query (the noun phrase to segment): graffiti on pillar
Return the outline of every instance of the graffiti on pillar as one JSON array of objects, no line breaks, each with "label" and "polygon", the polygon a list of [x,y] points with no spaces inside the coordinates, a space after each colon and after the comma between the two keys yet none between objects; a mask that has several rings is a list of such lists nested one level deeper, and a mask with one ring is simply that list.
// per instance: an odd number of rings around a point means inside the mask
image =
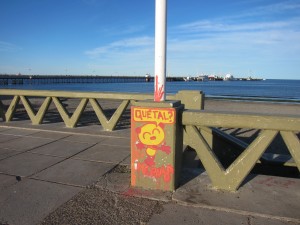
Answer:
[{"label": "graffiti on pillar", "polygon": [[138,135],[138,140],[136,143],[137,148],[141,150],[145,150],[147,155],[146,159],[143,161],[149,166],[154,166],[155,164],[154,160],[157,151],[162,151],[166,153],[166,154],[170,154],[171,149],[170,146],[167,146],[164,141],[165,139],[164,125],[161,123],[159,125],[148,123],[150,124],[146,124],[141,127],[136,128],[136,131]]},{"label": "graffiti on pillar", "polygon": [[132,169],[138,176],[142,176],[155,182],[160,180],[166,183],[170,182],[174,174],[174,167],[169,163],[172,157],[172,147],[167,143],[168,137],[167,131],[175,122],[175,110],[172,108],[154,108],[132,107],[132,145],[133,149],[132,154]]}]

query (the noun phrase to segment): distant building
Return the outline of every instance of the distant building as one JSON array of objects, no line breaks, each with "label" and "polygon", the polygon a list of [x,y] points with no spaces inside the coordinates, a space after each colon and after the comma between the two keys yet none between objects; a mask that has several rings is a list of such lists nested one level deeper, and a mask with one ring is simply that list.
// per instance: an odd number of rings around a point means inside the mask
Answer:
[{"label": "distant building", "polygon": [[209,75],[208,78],[210,81],[223,81],[223,77],[222,77],[215,75]]},{"label": "distant building", "polygon": [[228,74],[226,74],[224,78],[225,81],[231,81],[236,79],[232,76],[234,75]]},{"label": "distant building", "polygon": [[145,76],[146,82],[150,82],[151,78],[151,75],[150,74],[146,74]]},{"label": "distant building", "polygon": [[195,79],[198,81],[208,81],[209,80],[208,75],[200,75]]}]

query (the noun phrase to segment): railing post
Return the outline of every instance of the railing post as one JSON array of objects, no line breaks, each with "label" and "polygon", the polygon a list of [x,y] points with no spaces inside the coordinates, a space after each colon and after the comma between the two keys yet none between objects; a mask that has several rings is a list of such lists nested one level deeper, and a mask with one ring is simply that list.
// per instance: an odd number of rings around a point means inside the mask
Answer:
[{"label": "railing post", "polygon": [[185,109],[190,109],[203,110],[204,108],[204,103],[205,95],[202,91],[188,90],[182,90],[177,93],[175,97],[178,101],[179,99],[183,105],[184,105]]},{"label": "railing post", "polygon": [[135,102],[131,109],[131,186],[142,187],[142,188],[169,191],[173,191],[178,185],[179,181],[183,144],[183,129],[181,123],[181,116],[183,108],[179,101],[151,102],[153,101],[142,101],[140,102]]},{"label": "railing post", "polygon": [[0,118],[4,119],[2,120],[5,121],[5,115],[4,110],[4,106],[1,100],[0,101]]}]

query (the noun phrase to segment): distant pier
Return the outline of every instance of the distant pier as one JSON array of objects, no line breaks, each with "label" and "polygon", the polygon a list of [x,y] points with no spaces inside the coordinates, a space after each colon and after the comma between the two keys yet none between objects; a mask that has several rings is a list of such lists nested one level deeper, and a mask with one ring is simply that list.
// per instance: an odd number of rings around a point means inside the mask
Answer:
[{"label": "distant pier", "polygon": [[[40,84],[50,84],[79,83],[128,83],[149,82],[153,82],[155,77],[133,76],[103,76],[71,75],[0,75],[0,85],[23,85],[33,84],[31,85]],[[167,77],[167,81],[183,81],[182,77]]]}]

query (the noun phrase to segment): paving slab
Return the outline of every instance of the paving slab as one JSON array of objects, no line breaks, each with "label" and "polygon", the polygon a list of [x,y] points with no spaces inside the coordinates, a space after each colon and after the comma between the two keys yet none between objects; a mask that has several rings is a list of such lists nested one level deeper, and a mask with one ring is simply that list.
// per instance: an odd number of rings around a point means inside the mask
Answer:
[{"label": "paving slab", "polygon": [[37,132],[38,131],[34,129],[30,129],[16,128],[10,128],[12,129],[5,130],[0,133],[15,135],[18,135],[25,136],[33,134]]},{"label": "paving slab", "polygon": [[72,131],[72,128],[66,128],[64,122],[58,121],[53,122],[43,121],[43,123],[38,125],[33,125],[29,119],[27,120],[19,120],[11,121],[5,124],[11,128],[17,129],[21,129],[25,128],[29,130],[35,130],[56,131]]},{"label": "paving slab", "polygon": [[130,138],[117,138],[111,137],[107,137],[100,143],[103,144],[115,146],[125,146],[130,147]]},{"label": "paving slab", "polygon": [[[63,123],[65,122],[57,121],[51,123],[46,121],[44,121],[43,124],[39,125],[38,126],[39,129],[44,130],[48,130],[63,132],[68,132],[76,134],[92,134],[101,135],[103,130],[102,126],[100,125],[93,125],[81,126],[80,124],[75,128],[69,128]],[[9,124],[9,125],[17,127],[21,127],[25,125],[23,124]],[[28,127],[32,128],[34,126],[29,124],[28,123]]]},{"label": "paving slab", "polygon": [[95,144],[102,142],[106,137],[104,136],[88,135],[81,135],[77,134],[73,134],[69,136],[64,139],[64,140],[68,141],[79,142]]},{"label": "paving slab", "polygon": [[26,137],[28,136],[24,137],[21,137],[17,139],[15,139],[0,143],[0,148],[4,148],[11,149],[18,151],[22,151],[22,152],[36,148],[47,144],[51,142],[53,142],[53,140],[44,138]]},{"label": "paving slab", "polygon": [[108,135],[112,137],[117,137],[130,138],[130,132],[131,134],[130,128],[128,129],[129,128],[123,129],[118,129],[118,128],[112,132],[107,131],[103,131],[103,130],[99,132],[99,134],[104,135]]},{"label": "paving slab", "polygon": [[263,225],[294,225],[298,223],[296,223],[278,220],[270,218],[263,218],[259,217],[236,214],[231,212],[219,211],[202,208],[197,208],[189,206],[184,206],[173,203],[163,205],[163,211],[159,214],[154,214],[150,220],[147,224],[152,225],[162,224],[167,225],[181,224],[198,225],[218,225],[222,224],[235,225]]},{"label": "paving slab", "polygon": [[130,129],[126,128],[127,129],[117,129],[113,131],[112,132],[103,130],[102,126],[99,124],[95,125],[79,126],[75,128],[69,128],[65,126],[64,122],[55,122],[49,123],[46,121],[43,122],[43,124],[37,125],[31,125],[33,124],[29,121],[31,120],[23,120],[21,121],[12,121],[8,123],[5,123],[6,126],[2,128],[5,129],[22,129],[27,128],[25,129],[39,132],[37,131],[52,131],[66,133],[80,134],[91,135],[107,136],[116,137],[121,137],[130,138]]},{"label": "paving slab", "polygon": [[14,150],[8,149],[1,149],[0,147],[0,160],[7,158],[14,155],[20,154],[20,152]]},{"label": "paving slab", "polygon": [[[127,137],[128,135],[128,130],[131,130],[127,128],[122,128],[117,125],[114,131],[113,132],[104,130],[101,124],[100,123],[92,124],[81,124],[79,122],[75,132],[78,133],[92,134],[103,135],[108,135],[118,137]],[[130,135],[130,132],[129,133]]]},{"label": "paving slab", "polygon": [[94,162],[80,160],[68,159],[39,173],[33,177],[37,179],[55,182],[72,185],[85,186],[90,185],[95,182],[103,175],[113,168],[116,165],[110,164]]},{"label": "paving slab", "polygon": [[59,132],[49,131],[37,131],[39,132],[29,135],[32,137],[36,137],[52,139],[63,139],[71,135],[72,134]]},{"label": "paving slab", "polygon": [[79,125],[75,128],[77,129],[73,129],[74,131],[74,133],[78,133],[91,134],[101,134],[103,130],[103,127],[99,124],[95,124],[83,125],[77,124]]},{"label": "paving slab", "polygon": [[66,157],[64,158],[70,157],[94,145],[92,144],[87,143],[83,143],[77,142],[78,143],[68,141],[60,140],[59,140],[40,147],[34,149],[28,152],[52,156],[61,157]]},{"label": "paving slab", "polygon": [[130,155],[130,151],[129,147],[124,146],[126,147],[107,145],[103,145],[102,143],[96,145],[77,155],[73,158],[102,162],[113,163],[119,163],[129,156]]},{"label": "paving slab", "polygon": [[[44,130],[47,131],[51,130],[53,131],[57,131],[64,130],[66,127],[64,123],[65,122],[57,121],[50,123],[52,122],[43,121],[43,123],[39,125],[32,125],[29,121],[26,125],[26,127],[34,129]],[[11,125],[11,126],[20,127],[24,127],[25,125],[26,124],[20,124],[16,123]]]},{"label": "paving slab", "polygon": [[119,163],[122,165],[131,165],[131,155],[129,155],[129,156],[125,158],[122,162]]},{"label": "paving slab", "polygon": [[57,184],[27,179],[25,179],[11,186],[4,191],[0,191],[0,196],[5,196],[5,198],[0,201],[0,224],[28,225],[39,224],[46,216],[57,208],[62,204],[70,199],[75,195],[82,190],[81,188],[68,186]]},{"label": "paving slab", "polygon": [[10,135],[4,134],[0,134],[0,143],[3,142],[9,141],[15,139],[20,138],[20,136]]},{"label": "paving slab", "polygon": [[0,133],[8,130],[9,129],[11,128],[3,126],[5,123],[4,122],[0,122]]},{"label": "paving slab", "polygon": [[176,191],[173,195],[173,200],[183,204],[204,207],[212,209],[216,209],[252,215],[262,215],[266,217],[288,218],[292,221],[298,221],[300,224],[300,215],[299,211],[300,207],[300,180],[293,178],[276,177],[260,175],[249,177],[249,180],[240,187],[237,192],[232,192],[220,191],[212,189],[209,178],[206,173],[201,173],[201,174],[180,187]]},{"label": "paving slab", "polygon": [[18,176],[29,176],[49,167],[50,166],[55,164],[62,160],[61,158],[48,156],[40,155],[29,153],[23,153],[1,160],[0,167],[0,172],[3,173]]},{"label": "paving slab", "polygon": [[[16,177],[12,176],[9,176],[4,174],[0,174],[0,193],[2,192],[11,186],[17,183],[18,183],[18,180],[17,182]],[[3,196],[2,197],[3,199]]]}]

